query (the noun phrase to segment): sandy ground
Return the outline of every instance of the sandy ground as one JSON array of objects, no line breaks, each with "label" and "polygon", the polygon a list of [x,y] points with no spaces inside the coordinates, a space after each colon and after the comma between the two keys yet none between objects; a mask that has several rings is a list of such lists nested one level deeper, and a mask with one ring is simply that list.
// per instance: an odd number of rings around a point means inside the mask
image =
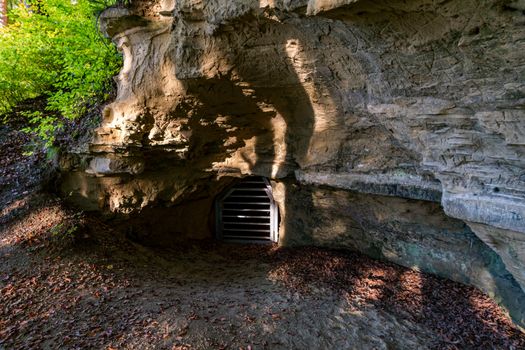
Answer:
[{"label": "sandy ground", "polygon": [[284,249],[273,246],[228,245],[215,242],[186,242],[173,249],[149,248],[136,244],[97,219],[64,207],[60,200],[42,191],[45,157],[38,152],[29,157],[21,156],[28,138],[16,132],[1,129],[0,139],[0,349],[344,349],[525,349],[525,334],[513,325],[502,310],[478,290],[394,265],[382,263],[354,253],[310,248]]},{"label": "sandy ground", "polygon": [[494,348],[517,349],[525,347],[525,335],[515,328],[495,304],[475,289],[392,265],[378,262],[357,254],[313,248],[281,249],[274,246],[230,245],[211,242],[189,243],[171,250],[145,247],[135,244],[97,220],[64,208],[60,202],[45,194],[33,194],[12,203],[2,210],[0,240],[0,348],[11,349],[355,349]]}]

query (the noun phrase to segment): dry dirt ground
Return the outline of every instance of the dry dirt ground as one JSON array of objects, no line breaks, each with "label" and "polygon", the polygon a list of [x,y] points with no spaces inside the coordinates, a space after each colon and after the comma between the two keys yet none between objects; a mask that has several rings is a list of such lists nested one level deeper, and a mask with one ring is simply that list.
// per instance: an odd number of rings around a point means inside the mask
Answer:
[{"label": "dry dirt ground", "polygon": [[6,163],[1,175],[15,174],[0,184],[1,211],[0,216],[0,349],[426,349],[525,349],[525,334],[512,324],[501,309],[476,289],[397,266],[376,261],[355,253],[311,248],[284,249],[273,246],[231,245],[208,242],[190,242],[171,249],[149,248],[136,244],[97,219],[64,207],[60,200],[43,192],[15,169],[28,169],[24,162],[37,162],[43,159],[29,157]]}]

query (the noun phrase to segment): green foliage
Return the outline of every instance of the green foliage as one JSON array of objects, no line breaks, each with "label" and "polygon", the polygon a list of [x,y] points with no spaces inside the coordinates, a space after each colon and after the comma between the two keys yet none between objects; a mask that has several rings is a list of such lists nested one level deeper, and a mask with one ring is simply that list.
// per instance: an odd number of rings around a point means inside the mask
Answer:
[{"label": "green foliage", "polygon": [[64,220],[60,223],[52,227],[49,231],[52,237],[58,240],[74,240],[77,233],[80,227],[79,225],[81,221],[82,217],[82,212],[78,212],[69,216]]},{"label": "green foliage", "polygon": [[50,232],[53,237],[59,237],[64,239],[70,237],[72,237],[77,230],[79,226],[73,225],[68,226],[63,223],[61,223],[51,228]]},{"label": "green foliage", "polygon": [[86,106],[106,98],[111,88],[111,77],[117,73],[121,63],[121,58],[113,45],[109,45],[101,36],[96,25],[96,14],[105,8],[108,4],[83,0],[79,0],[75,3],[70,0],[34,0],[30,7],[23,6],[23,2],[9,13],[9,26],[0,29],[0,114],[5,114],[22,101],[39,96],[48,96],[45,113],[32,111],[27,114],[30,123],[26,130],[35,132],[49,143],[60,126],[60,117],[73,118],[81,116],[85,111]]}]

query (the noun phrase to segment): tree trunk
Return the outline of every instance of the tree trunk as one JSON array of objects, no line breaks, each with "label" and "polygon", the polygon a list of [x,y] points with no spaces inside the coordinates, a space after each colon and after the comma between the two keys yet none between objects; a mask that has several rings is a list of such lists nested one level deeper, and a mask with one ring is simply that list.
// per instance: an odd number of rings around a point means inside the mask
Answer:
[{"label": "tree trunk", "polygon": [[0,27],[4,27],[7,26],[8,22],[7,11],[7,1],[9,0],[0,0]]}]

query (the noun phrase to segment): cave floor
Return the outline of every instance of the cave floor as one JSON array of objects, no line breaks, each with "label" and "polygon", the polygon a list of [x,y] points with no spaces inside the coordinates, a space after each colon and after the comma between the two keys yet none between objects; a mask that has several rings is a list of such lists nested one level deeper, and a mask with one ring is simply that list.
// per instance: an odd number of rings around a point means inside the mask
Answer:
[{"label": "cave floor", "polygon": [[0,310],[0,349],[363,349],[416,349],[430,348],[525,349],[525,334],[513,324],[494,302],[476,289],[391,264],[379,262],[358,254],[317,248],[284,249],[273,246],[220,244],[216,242],[186,242],[170,249],[149,248],[135,243],[96,218],[67,209],[58,198],[41,191],[46,178],[47,161],[43,152],[35,152],[30,156],[22,155],[31,137],[18,131],[0,128]]},{"label": "cave floor", "polygon": [[473,288],[394,265],[379,262],[358,254],[317,248],[282,249],[274,246],[221,244],[214,242],[189,242],[170,249],[148,248],[130,241],[97,219],[65,209],[59,200],[42,193],[31,193],[5,205],[0,217],[0,348],[57,349],[122,349],[359,349],[488,348],[517,349],[525,347],[525,335],[511,323],[499,307],[486,296]]}]

